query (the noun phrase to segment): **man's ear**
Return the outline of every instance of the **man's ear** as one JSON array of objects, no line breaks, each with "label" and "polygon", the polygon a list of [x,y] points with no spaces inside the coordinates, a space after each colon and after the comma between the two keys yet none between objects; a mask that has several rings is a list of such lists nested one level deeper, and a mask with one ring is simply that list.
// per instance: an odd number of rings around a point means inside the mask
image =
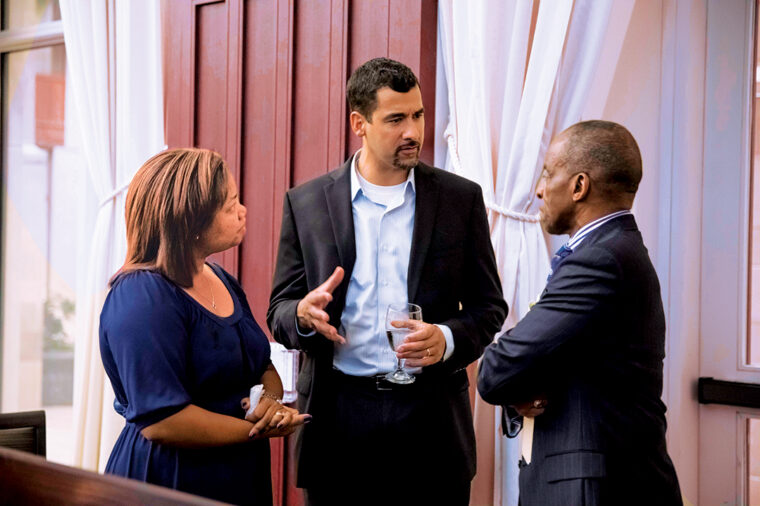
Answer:
[{"label": "man's ear", "polygon": [[364,116],[357,111],[352,111],[350,115],[349,120],[351,128],[355,135],[359,137],[364,137],[365,133],[365,128],[367,120]]},{"label": "man's ear", "polygon": [[583,172],[579,172],[573,176],[572,181],[573,187],[573,191],[572,195],[573,201],[578,202],[584,200],[588,195],[590,188],[590,179],[588,173]]}]

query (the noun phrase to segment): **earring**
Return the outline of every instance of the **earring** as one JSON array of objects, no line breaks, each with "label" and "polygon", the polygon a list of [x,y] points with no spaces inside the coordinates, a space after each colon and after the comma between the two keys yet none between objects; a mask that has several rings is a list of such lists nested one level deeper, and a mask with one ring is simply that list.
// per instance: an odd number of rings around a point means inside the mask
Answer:
[{"label": "earring", "polygon": [[196,241],[199,240],[199,235],[196,235],[195,238]]}]

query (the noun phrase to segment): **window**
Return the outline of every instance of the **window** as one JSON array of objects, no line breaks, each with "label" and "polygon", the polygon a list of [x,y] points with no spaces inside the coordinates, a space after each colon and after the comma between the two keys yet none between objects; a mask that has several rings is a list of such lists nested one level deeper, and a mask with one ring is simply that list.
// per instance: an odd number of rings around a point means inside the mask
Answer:
[{"label": "window", "polygon": [[85,164],[77,148],[79,132],[74,124],[73,103],[67,88],[67,65],[58,0],[9,0],[2,3],[2,37],[0,44],[2,83],[2,138],[2,178],[0,203],[0,411],[9,412],[45,409],[47,419],[47,452],[50,460],[71,464],[73,452],[72,421],[75,305],[76,295],[77,237],[81,235],[80,207],[88,184]]},{"label": "window", "polygon": [[61,15],[58,3],[58,0],[39,0],[32,2],[28,0],[2,0],[2,29],[7,30],[23,28],[34,28],[43,23],[61,20]]},{"label": "window", "polygon": [[755,78],[754,95],[752,99],[752,150],[750,158],[752,175],[750,209],[751,224],[750,235],[750,309],[748,313],[750,317],[745,356],[745,365],[760,367],[760,120],[760,64],[758,47],[758,38],[755,34]]},{"label": "window", "polygon": [[[751,133],[750,172],[751,176],[750,221],[749,309],[747,313],[749,317],[747,337],[745,345],[743,366],[760,367],[760,38],[757,33],[760,20],[760,11],[755,4],[754,44],[754,92],[751,99]],[[745,484],[744,494],[749,500],[748,504],[760,504],[760,419],[756,416],[748,416],[746,430],[746,463],[743,467],[746,473],[742,478]]]}]

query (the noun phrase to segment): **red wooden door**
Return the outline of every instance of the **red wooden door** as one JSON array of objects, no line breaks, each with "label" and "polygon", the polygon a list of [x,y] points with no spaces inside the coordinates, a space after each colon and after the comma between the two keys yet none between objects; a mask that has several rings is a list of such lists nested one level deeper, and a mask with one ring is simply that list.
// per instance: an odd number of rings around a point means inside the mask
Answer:
[{"label": "red wooden door", "polygon": [[[433,0],[176,0],[163,3],[166,121],[166,136],[169,147],[196,146],[218,150],[227,161],[239,184],[242,200],[248,209],[246,238],[238,249],[225,252],[215,259],[241,280],[256,319],[264,327],[279,235],[283,194],[289,188],[337,167],[360,145],[348,128],[344,85],[351,71],[366,60],[379,56],[387,56],[407,63],[420,78],[426,114],[426,142],[421,158],[432,163],[433,146],[437,5]],[[272,440],[273,487],[276,504],[302,504],[301,492],[295,488],[292,441]]]}]

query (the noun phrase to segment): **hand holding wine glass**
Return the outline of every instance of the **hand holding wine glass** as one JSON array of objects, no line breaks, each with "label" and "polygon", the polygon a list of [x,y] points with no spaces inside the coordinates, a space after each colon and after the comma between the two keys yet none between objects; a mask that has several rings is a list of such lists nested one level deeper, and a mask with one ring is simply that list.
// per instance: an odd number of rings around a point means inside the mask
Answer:
[{"label": "hand holding wine glass", "polygon": [[443,331],[438,325],[426,323],[424,321],[412,320],[404,320],[396,324],[409,330],[408,334],[406,335],[404,343],[396,348],[397,357],[404,360],[406,367],[425,367],[430,366],[439,362],[444,358],[447,348],[447,342]]},{"label": "hand holding wine glass", "polygon": [[[387,309],[386,314],[386,333],[391,347],[395,352],[403,344],[412,330],[406,322],[411,321],[422,321],[422,311],[420,307],[414,304],[390,304]],[[397,357],[397,365],[396,370],[387,374],[385,377],[389,382],[400,384],[409,384],[415,382],[415,377],[406,372],[403,368],[402,359]]]}]

